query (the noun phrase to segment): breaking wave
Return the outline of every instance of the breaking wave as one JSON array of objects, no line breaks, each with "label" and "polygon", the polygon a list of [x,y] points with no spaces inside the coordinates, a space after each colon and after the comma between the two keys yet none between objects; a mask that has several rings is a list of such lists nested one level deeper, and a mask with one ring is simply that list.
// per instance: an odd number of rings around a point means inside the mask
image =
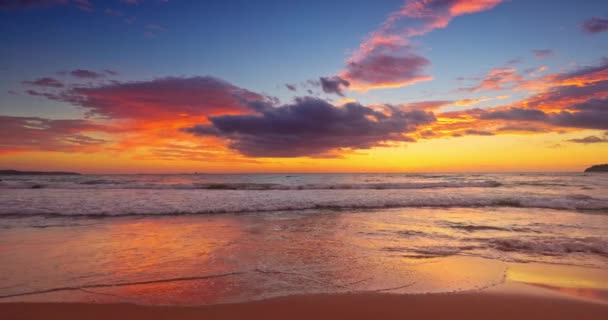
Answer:
[{"label": "breaking wave", "polygon": [[[577,196],[502,194],[486,192],[440,192],[424,190],[413,191],[393,190],[312,190],[267,192],[263,191],[240,190],[217,192],[206,190],[174,191],[150,190],[42,190],[34,191],[25,190],[6,190],[0,194],[0,215],[111,216],[140,215],[164,215],[265,212],[306,210],[311,209],[346,210],[421,207],[447,208],[456,207],[509,207],[588,211],[601,214],[608,213],[608,199]],[[483,227],[453,225],[452,228],[466,230],[473,232]]]},{"label": "breaking wave", "polygon": [[97,179],[95,180],[87,180],[76,183],[72,182],[68,183],[61,182],[57,183],[50,182],[46,183],[25,181],[0,181],[0,189],[119,189],[167,190],[285,190],[351,190],[355,189],[368,190],[415,189],[460,188],[492,188],[501,187],[501,183],[493,180],[466,182],[419,182],[397,183],[354,183],[350,184],[330,183],[298,184],[258,183],[178,183],[174,184],[156,183],[138,183],[123,181]]},{"label": "breaking wave", "polygon": [[552,255],[561,255],[567,253],[588,253],[608,256],[608,239],[592,237],[578,238],[565,238],[549,237],[547,238],[530,239],[508,238],[496,239],[490,240],[490,246],[497,250],[509,252],[513,251],[537,254]]}]

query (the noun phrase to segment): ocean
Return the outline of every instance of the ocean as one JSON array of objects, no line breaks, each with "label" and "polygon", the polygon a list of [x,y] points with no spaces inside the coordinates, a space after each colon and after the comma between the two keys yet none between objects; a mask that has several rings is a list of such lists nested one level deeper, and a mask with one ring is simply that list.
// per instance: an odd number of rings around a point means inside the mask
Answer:
[{"label": "ocean", "polygon": [[232,302],[303,293],[364,292],[426,293],[464,291],[490,287],[507,281],[526,281],[527,268],[540,265],[548,272],[557,266],[579,270],[576,274],[591,274],[608,266],[608,173],[512,173],[388,174],[241,174],[0,176],[0,301],[57,301],[132,302],[148,304],[204,304]]}]

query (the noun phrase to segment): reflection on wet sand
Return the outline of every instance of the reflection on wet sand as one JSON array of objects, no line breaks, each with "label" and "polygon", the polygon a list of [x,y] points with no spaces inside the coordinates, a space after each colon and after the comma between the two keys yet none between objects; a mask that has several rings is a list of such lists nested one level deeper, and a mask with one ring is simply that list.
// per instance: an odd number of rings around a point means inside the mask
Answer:
[{"label": "reflection on wet sand", "polygon": [[[177,216],[157,218],[80,219],[71,227],[17,228],[4,230],[0,259],[13,263],[0,265],[0,276],[4,285],[0,290],[1,301],[64,301],[195,305],[255,300],[285,295],[352,292],[423,293],[495,290],[511,283],[526,283],[555,292],[606,301],[606,269],[584,268],[543,263],[549,256],[522,250],[503,251],[492,242],[496,239],[529,238],[531,242],[538,237],[535,229],[544,217],[522,210],[510,209],[498,219],[483,210],[469,209],[444,210],[420,208],[413,211],[398,210],[341,212],[333,211],[281,212],[240,215]],[[570,263],[602,264],[605,258],[582,252],[559,257]],[[516,263],[524,257],[528,263]]]},{"label": "reflection on wet sand", "polygon": [[521,283],[556,292],[569,296],[608,302],[608,272],[602,269],[542,264],[511,264],[506,274],[507,276],[506,280],[510,282]]}]

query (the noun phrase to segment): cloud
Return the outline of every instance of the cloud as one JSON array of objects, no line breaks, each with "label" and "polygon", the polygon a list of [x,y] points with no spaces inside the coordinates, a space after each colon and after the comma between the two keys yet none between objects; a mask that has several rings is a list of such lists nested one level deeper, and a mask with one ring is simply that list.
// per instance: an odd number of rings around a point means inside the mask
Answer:
[{"label": "cloud", "polygon": [[413,110],[432,111],[437,110],[445,106],[447,106],[454,102],[452,101],[454,100],[436,100],[432,101],[425,101],[415,102],[403,105],[403,108],[407,110]]},{"label": "cloud", "polygon": [[424,70],[426,66],[430,65],[430,61],[424,57],[411,53],[397,55],[381,54],[369,55],[358,61],[349,63],[347,71],[340,76],[354,82],[353,89],[363,91],[372,89],[401,87],[419,82],[432,80],[431,76],[424,74]]},{"label": "cloud", "polygon": [[537,50],[534,50],[532,51],[534,55],[537,59],[541,59],[552,56],[555,54],[553,50],[549,49],[541,49]]},{"label": "cloud", "polygon": [[70,4],[81,10],[89,12],[93,12],[94,10],[92,4],[89,0],[0,0],[0,9],[22,9],[41,8],[53,6],[58,5],[66,5]]},{"label": "cloud", "polygon": [[69,72],[70,75],[77,78],[88,79],[96,79],[101,78],[105,76],[104,74],[88,70],[81,69],[77,69]]},{"label": "cloud", "polygon": [[97,151],[106,141],[86,135],[85,132],[104,132],[110,130],[108,127],[85,120],[53,120],[35,117],[22,117],[0,116],[0,125],[4,134],[0,135],[0,153],[9,153],[35,151],[87,152],[86,151]]},{"label": "cloud", "polygon": [[168,144],[164,146],[151,149],[149,154],[137,156],[136,158],[140,160],[155,160],[178,161],[186,159],[190,161],[218,162],[223,164],[230,163],[261,163],[260,161],[253,159],[242,157],[238,155],[223,151],[221,147],[214,145],[197,144],[184,146],[177,144]]},{"label": "cloud", "polygon": [[40,78],[30,81],[23,81],[22,83],[26,85],[34,86],[47,87],[56,88],[60,88],[64,87],[64,84],[58,80],[50,77],[42,77],[44,78]]},{"label": "cloud", "polygon": [[608,138],[605,137],[603,138],[595,136],[588,136],[583,138],[577,139],[571,139],[566,141],[577,143],[589,144],[594,143],[608,143]]},{"label": "cloud", "polygon": [[462,131],[470,129],[490,131],[496,133],[533,133],[575,131],[585,129],[605,129],[608,125],[608,59],[602,59],[598,65],[580,67],[570,71],[546,75],[541,78],[521,83],[518,88],[529,88],[535,92],[531,96],[507,105],[482,109],[469,109],[437,113],[438,121],[429,127],[440,137],[448,135],[462,135]]},{"label": "cloud", "polygon": [[586,33],[593,34],[604,32],[608,30],[608,18],[593,17],[583,22],[581,26],[582,28]]},{"label": "cloud", "polygon": [[566,107],[571,110],[586,111],[595,111],[599,112],[608,111],[608,98],[600,99],[594,98],[581,103],[579,103]]},{"label": "cloud", "polygon": [[145,27],[144,36],[148,38],[154,38],[163,32],[166,31],[166,28],[160,25],[156,24],[147,24]]},{"label": "cloud", "polygon": [[288,90],[293,91],[297,91],[297,86],[293,84],[285,84],[285,86]]},{"label": "cloud", "polygon": [[165,31],[166,29],[165,27],[155,24],[147,24],[145,27],[146,29],[156,31]]},{"label": "cloud", "polygon": [[557,114],[553,115],[549,118],[549,123],[553,124],[557,126],[568,127],[592,129],[608,129],[608,109],[604,110],[588,110],[577,112],[573,112],[563,111]]},{"label": "cloud", "polygon": [[459,100],[454,101],[453,104],[457,106],[464,107],[475,105],[483,102],[495,100],[501,100],[509,98],[509,96],[507,95],[500,95],[502,96],[492,97],[488,97],[484,96],[479,98],[467,98]]},{"label": "cloud", "polygon": [[252,100],[263,100],[264,96],[237,87],[222,80],[210,77],[166,77],[147,81],[117,82],[90,87],[78,87],[65,91],[60,94],[48,97],[55,100],[61,100],[88,109],[90,115],[96,115],[116,119],[131,119],[135,120],[150,119],[170,119],[190,117],[203,117],[214,114],[244,112],[251,112],[245,102]]},{"label": "cloud", "polygon": [[498,131],[519,132],[530,132],[539,133],[545,132],[549,131],[545,128],[540,127],[532,125],[518,124],[514,125],[508,125],[501,127],[497,129]]},{"label": "cloud", "polygon": [[416,110],[435,111],[447,106],[454,105],[452,106],[466,107],[478,104],[483,102],[495,100],[500,100],[509,98],[509,96],[503,95],[502,96],[492,97],[488,97],[484,96],[479,98],[466,98],[458,100],[440,100],[422,101],[405,104],[401,106],[403,108],[407,110]]},{"label": "cloud", "polygon": [[479,114],[479,119],[488,120],[525,121],[532,121],[541,122],[560,127],[567,127],[587,129],[608,129],[608,99],[598,100],[600,99],[590,99],[583,103],[576,104],[569,106],[558,112],[546,112],[536,109],[526,109],[513,107],[506,109],[490,111],[481,111]]},{"label": "cloud", "polygon": [[124,16],[124,12],[108,8],[106,8],[103,12],[108,15],[114,16],[116,17],[120,17]]},{"label": "cloud", "polygon": [[411,37],[424,35],[436,29],[446,27],[453,18],[461,15],[474,13],[491,9],[498,5],[503,0],[407,0],[400,9],[390,14],[378,30],[373,31],[347,61],[346,69],[338,75],[351,83],[351,89],[363,91],[372,89],[400,87],[433,79],[430,75],[426,74],[425,69],[431,64],[429,60],[416,53],[411,44]]},{"label": "cloud", "polygon": [[214,135],[229,140],[229,147],[247,156],[256,157],[311,157],[336,156],[341,149],[365,149],[391,142],[413,141],[403,133],[415,131],[418,126],[433,123],[436,119],[432,113],[417,110],[411,111],[402,111],[394,107],[386,106],[388,113],[378,111],[356,103],[349,103],[337,108],[322,99],[310,98],[297,98],[294,103],[277,107],[269,106],[257,114],[243,115],[229,115],[210,117],[211,124],[185,128],[184,131],[200,136]]},{"label": "cloud", "polygon": [[[123,82],[115,81],[86,86],[71,87],[66,89],[57,89],[41,92],[32,89],[25,92],[30,95],[68,103],[83,108],[89,121],[107,124],[113,131],[112,143],[105,149],[115,152],[127,152],[138,158],[149,158],[153,156],[153,150],[164,150],[168,152],[166,145],[184,141],[188,145],[197,145],[200,139],[179,129],[209,122],[208,116],[253,113],[268,106],[256,101],[271,100],[265,96],[240,88],[222,80],[210,77],[168,77],[150,80]],[[229,158],[242,157],[235,152],[223,146],[224,142],[216,137],[209,137],[206,141],[212,144],[218,158]],[[200,160],[202,154],[182,152],[186,160]]]},{"label": "cloud", "polygon": [[559,111],[576,104],[584,102],[590,99],[601,98],[606,97],[608,93],[608,80],[604,80],[581,85],[569,85],[563,86],[557,85],[549,88],[539,93],[521,101],[517,104],[530,108],[540,109],[546,111]]},{"label": "cloud", "polygon": [[0,9],[23,9],[49,6],[68,3],[68,0],[0,0]]},{"label": "cloud", "polygon": [[350,83],[342,78],[337,76],[332,77],[321,77],[319,81],[323,92],[336,94],[340,96],[344,96],[342,92],[342,88],[349,87]]},{"label": "cloud", "polygon": [[486,112],[482,112],[480,116],[481,119],[490,120],[494,120],[499,119],[503,120],[520,121],[542,121],[546,119],[547,115],[543,111],[534,109],[526,109],[513,107],[505,110],[501,110]]},{"label": "cloud", "polygon": [[466,92],[476,92],[484,90],[491,91],[497,91],[502,90],[511,89],[519,84],[524,83],[525,79],[521,75],[517,74],[517,69],[513,68],[494,68],[488,72],[484,78],[476,85],[471,87],[462,88],[457,91]]},{"label": "cloud", "polygon": [[[608,80],[608,58],[602,58],[598,64],[593,66],[583,66],[570,71],[550,74],[537,78],[548,69],[545,65],[534,68],[529,68],[520,73],[515,68],[503,66],[491,69],[483,78],[473,77],[459,77],[460,80],[474,80],[479,82],[475,85],[468,87],[459,88],[456,92],[472,92],[487,91],[510,90],[540,92],[550,90],[556,91],[563,87],[569,86],[574,87],[584,87],[597,82]],[[527,80],[524,75],[529,77]]]},{"label": "cloud", "polygon": [[468,135],[472,135],[487,136],[492,136],[495,134],[493,133],[488,131],[472,129],[468,129],[470,130],[465,130],[464,133]]},{"label": "cloud", "polygon": [[603,58],[597,66],[586,66],[578,68],[572,71],[554,75],[550,75],[545,78],[545,81],[550,81],[552,85],[578,85],[580,86],[599,81],[608,80],[608,58]]}]

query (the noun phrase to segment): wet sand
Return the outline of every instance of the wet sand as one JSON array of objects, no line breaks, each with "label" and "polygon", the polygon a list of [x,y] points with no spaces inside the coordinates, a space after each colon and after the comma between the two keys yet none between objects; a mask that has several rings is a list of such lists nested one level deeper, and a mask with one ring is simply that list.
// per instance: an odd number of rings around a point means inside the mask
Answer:
[{"label": "wet sand", "polygon": [[381,294],[348,294],[292,296],[252,302],[193,307],[145,306],[130,304],[89,304],[67,303],[0,303],[0,313],[3,319],[23,320],[28,319],[64,320],[79,319],[144,319],[148,320],[165,319],[183,320],[188,319],[410,319],[578,319],[608,319],[608,304],[579,299],[551,296],[525,295],[502,293],[460,293],[456,294],[433,294],[411,295]]}]

